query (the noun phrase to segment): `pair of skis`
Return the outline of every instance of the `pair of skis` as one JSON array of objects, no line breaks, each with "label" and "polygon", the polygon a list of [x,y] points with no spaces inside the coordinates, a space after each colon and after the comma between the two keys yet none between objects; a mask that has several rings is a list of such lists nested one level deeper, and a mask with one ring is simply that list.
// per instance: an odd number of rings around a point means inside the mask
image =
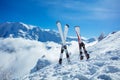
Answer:
[{"label": "pair of skis", "polygon": [[67,48],[66,43],[66,39],[69,27],[69,25],[67,23],[64,28],[64,32],[63,34],[61,23],[58,21],[56,22],[58,29],[62,42],[61,52],[59,60],[59,64],[63,64],[62,63],[63,52],[65,51],[67,60],[69,61],[67,62],[70,62],[70,58]]},{"label": "pair of skis", "polygon": [[85,49],[85,44],[83,43],[81,38],[80,35],[80,27],[79,26],[75,26],[75,30],[78,38],[78,42],[80,55],[80,60],[83,60],[84,56],[83,57],[82,47],[84,52],[84,53],[87,59],[88,60],[90,56],[89,55],[87,52],[86,47]]},{"label": "pair of skis", "polygon": [[[56,22],[58,29],[62,42],[61,52],[59,60],[59,64],[63,64],[62,63],[63,52],[65,51],[68,62],[70,62],[70,58],[67,48],[66,43],[66,39],[69,27],[69,26],[67,23],[64,28],[64,32],[63,34],[61,23],[58,21]],[[88,54],[86,49],[85,46],[85,45],[82,41],[80,35],[80,27],[79,26],[75,26],[75,30],[78,38],[78,42],[80,55],[80,60],[84,59],[83,58],[82,49],[83,47],[84,53],[87,59],[89,59],[89,54]]]}]

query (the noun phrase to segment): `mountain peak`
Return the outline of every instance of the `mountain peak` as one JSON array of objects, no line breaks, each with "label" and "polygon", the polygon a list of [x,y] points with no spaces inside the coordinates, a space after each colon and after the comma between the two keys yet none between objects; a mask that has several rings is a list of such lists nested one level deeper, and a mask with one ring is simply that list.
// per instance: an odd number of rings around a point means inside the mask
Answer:
[{"label": "mountain peak", "polygon": [[6,22],[1,24],[0,25],[0,37],[5,38],[7,38],[11,36],[11,34],[13,38],[20,38],[21,37],[27,39],[40,41],[44,42],[49,41],[59,42],[60,38],[58,34],[57,32],[56,34],[56,32],[49,29],[45,30],[47,29],[42,29],[39,27],[25,24],[21,22]]}]

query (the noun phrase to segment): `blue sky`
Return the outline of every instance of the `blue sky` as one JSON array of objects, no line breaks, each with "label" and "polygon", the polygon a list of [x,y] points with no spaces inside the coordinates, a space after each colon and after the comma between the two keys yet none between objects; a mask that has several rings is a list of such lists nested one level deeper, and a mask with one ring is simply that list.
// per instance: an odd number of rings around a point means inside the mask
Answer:
[{"label": "blue sky", "polygon": [[62,24],[63,27],[66,23],[70,25],[69,34],[69,36],[75,36],[74,26],[78,25],[81,29],[81,35],[85,37],[93,37],[98,36],[101,32],[105,32],[103,33],[107,34],[110,32],[120,30],[120,4],[119,6],[120,0],[0,0],[0,23],[8,21],[13,22],[21,22],[34,25],[39,26],[42,28],[47,28],[55,30],[57,30],[56,23],[57,20],[60,20]]}]

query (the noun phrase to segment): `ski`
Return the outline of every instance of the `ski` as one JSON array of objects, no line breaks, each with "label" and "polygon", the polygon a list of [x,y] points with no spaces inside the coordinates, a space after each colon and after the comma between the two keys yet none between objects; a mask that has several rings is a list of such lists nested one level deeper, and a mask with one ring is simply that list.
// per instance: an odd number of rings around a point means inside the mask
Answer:
[{"label": "ski", "polygon": [[59,62],[59,64],[63,64],[62,63],[63,52],[65,51],[68,62],[70,62],[69,56],[66,44],[66,39],[69,27],[69,25],[67,23],[64,28],[64,32],[63,34],[61,23],[58,21],[56,22],[60,36],[62,43],[61,52]]},{"label": "ski", "polygon": [[79,26],[75,26],[75,30],[78,38],[78,43],[81,43],[80,31],[80,27]]},{"label": "ski", "polygon": [[84,53],[88,61],[89,57],[89,53],[88,55],[86,48],[85,49],[85,45],[82,40],[80,34],[80,27],[79,26],[75,26],[75,29],[78,39],[79,50],[80,56],[80,60],[83,60],[84,56],[83,57],[82,47],[84,52]]},{"label": "ski", "polygon": [[58,21],[56,22],[60,36],[61,40],[62,40],[62,44],[65,45],[65,40],[62,29],[61,23]]},{"label": "ski", "polygon": [[[64,39],[65,39],[65,42],[67,37],[67,33],[68,33],[69,25],[67,24],[65,25],[65,27],[64,27]],[[66,42],[65,43],[66,43]]]}]

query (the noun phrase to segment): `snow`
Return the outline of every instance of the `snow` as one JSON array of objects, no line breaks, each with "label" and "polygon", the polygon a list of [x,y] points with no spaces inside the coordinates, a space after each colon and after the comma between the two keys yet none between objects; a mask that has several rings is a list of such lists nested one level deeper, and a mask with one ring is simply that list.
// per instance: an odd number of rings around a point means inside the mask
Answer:
[{"label": "snow", "polygon": [[[88,47],[87,49],[90,54],[91,58],[90,59],[86,61],[85,59],[81,61],[79,60],[78,55],[80,54],[71,54],[71,63],[69,64],[66,59],[64,59],[62,65],[60,65],[56,63],[51,64],[51,65],[44,68],[32,74],[29,74],[22,78],[24,80],[57,80],[120,80],[120,76],[119,78],[120,72],[120,46],[120,31],[117,32],[113,34],[110,34],[104,39],[98,43],[93,46]],[[77,49],[72,46],[72,47],[77,50],[73,53],[78,53],[78,49]],[[71,44],[68,48],[70,49]],[[73,42],[70,44],[74,43],[76,42]]]},{"label": "snow", "polygon": [[45,31],[49,32],[51,30],[49,29],[43,29],[43,31]]},{"label": "snow", "polygon": [[29,29],[31,28],[27,25],[21,22],[18,23],[22,25],[28,29]]},{"label": "snow", "polygon": [[[1,61],[0,62],[0,67],[3,67],[2,70],[3,68],[3,72],[7,67],[7,69],[11,69],[11,66],[14,70],[15,68],[15,71],[13,75],[16,76],[21,76],[23,75],[31,69],[36,63],[39,58],[44,54],[45,48],[44,44],[39,42],[27,40],[21,39],[23,38],[16,39],[10,38],[6,38],[8,39],[1,39],[0,42],[0,57]],[[4,63],[1,64],[1,62],[2,62]]]},{"label": "snow", "polygon": [[[58,38],[58,35],[50,30],[45,30],[48,32],[42,32],[42,37],[44,37],[43,42],[35,40],[31,38],[34,38],[30,35],[35,35],[36,37],[35,39],[39,38],[38,34],[41,30],[38,28],[33,28],[31,32],[26,32],[30,30],[29,29],[25,27],[25,29],[23,29],[23,25],[26,26],[28,26],[22,23],[19,24],[23,24],[21,28],[19,28],[18,22],[14,25],[18,25],[12,32],[11,30],[11,22],[0,25],[0,34],[3,35],[7,34],[7,33],[5,32],[10,30],[10,32],[8,35],[12,36],[9,38],[3,37],[5,38],[0,38],[0,79],[3,80],[7,79],[8,80],[13,80],[11,79],[18,80],[67,80],[120,80],[120,76],[119,78],[120,72],[120,31],[112,33],[111,33],[106,37],[100,41],[98,42],[97,40],[89,43],[85,42],[87,49],[87,50],[90,55],[90,59],[86,61],[86,57],[84,55],[84,60],[79,60],[79,55],[78,42],[74,39],[70,41],[68,39],[67,45],[68,51],[70,55],[70,57],[71,63],[68,63],[66,57],[65,52],[63,55],[63,61],[62,65],[58,65],[58,60],[60,56],[61,46],[61,44],[57,42],[59,40],[60,42],[60,38]],[[20,38],[16,37],[13,36],[16,34],[12,33],[16,29],[22,33],[20,34],[24,34],[25,37]],[[48,40],[48,35],[51,39],[51,37],[57,41]],[[4,27],[9,25],[9,27],[5,28]],[[45,39],[49,41],[44,41]],[[86,40],[83,41],[87,41],[87,38]],[[34,71],[31,73],[29,72]]]},{"label": "snow", "polygon": [[[7,70],[8,72],[12,70],[12,72],[13,72],[11,76],[15,78],[21,77],[24,76],[24,75],[29,73],[31,69],[33,69],[39,59],[40,59],[44,56],[46,60],[47,60],[51,63],[56,63],[58,61],[60,50],[59,50],[61,46],[60,44],[53,42],[40,42],[32,40],[28,40],[21,38],[4,38],[6,39],[0,38],[0,60],[1,58],[0,63],[0,74],[2,74]],[[0,76],[1,79],[1,75]]]}]

